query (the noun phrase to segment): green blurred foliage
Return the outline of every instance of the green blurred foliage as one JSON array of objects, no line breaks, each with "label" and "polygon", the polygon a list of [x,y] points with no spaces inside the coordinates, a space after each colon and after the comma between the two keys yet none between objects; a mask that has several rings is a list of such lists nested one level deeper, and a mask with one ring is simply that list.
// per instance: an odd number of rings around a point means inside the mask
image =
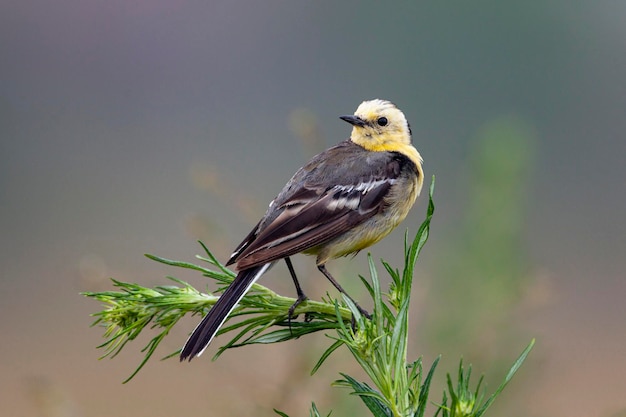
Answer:
[{"label": "green blurred foliage", "polygon": [[467,197],[461,208],[462,217],[448,240],[448,247],[439,249],[440,256],[435,268],[424,319],[426,342],[430,351],[454,358],[459,354],[469,357],[480,372],[499,368],[501,360],[511,360],[505,355],[528,338],[516,325],[513,314],[525,288],[529,285],[532,268],[529,261],[525,231],[525,222],[529,206],[529,185],[533,178],[535,135],[531,126],[516,117],[503,117],[486,124],[478,133],[470,145],[467,171],[460,183],[467,191]]}]

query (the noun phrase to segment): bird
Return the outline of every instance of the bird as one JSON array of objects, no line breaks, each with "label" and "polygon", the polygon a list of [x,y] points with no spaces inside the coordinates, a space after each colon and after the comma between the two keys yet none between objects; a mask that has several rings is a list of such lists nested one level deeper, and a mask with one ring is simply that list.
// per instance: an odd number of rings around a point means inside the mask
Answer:
[{"label": "bird", "polygon": [[297,171],[271,203],[263,217],[233,252],[226,265],[234,265],[237,275],[190,335],[180,353],[180,361],[191,360],[203,353],[231,312],[255,282],[277,261],[284,259],[296,287],[298,298],[289,311],[290,320],[296,306],[306,299],[297,279],[290,257],[299,253],[316,256],[316,267],[340,292],[346,293],[325,267],[329,260],[357,253],[379,241],[404,220],[420,193],[424,177],[422,166],[423,159],[411,141],[411,128],[404,114],[391,101],[375,99],[361,102],[354,114],[339,117],[352,126],[350,137],[315,156]]}]

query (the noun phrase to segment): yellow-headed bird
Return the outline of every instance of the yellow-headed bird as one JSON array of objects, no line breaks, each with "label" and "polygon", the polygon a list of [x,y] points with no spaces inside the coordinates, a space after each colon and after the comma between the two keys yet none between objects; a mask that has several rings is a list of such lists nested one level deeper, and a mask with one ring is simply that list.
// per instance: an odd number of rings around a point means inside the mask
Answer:
[{"label": "yellow-headed bird", "polygon": [[350,138],[320,153],[299,169],[270,204],[266,214],[236,249],[226,265],[235,264],[238,275],[195,329],[182,349],[180,360],[186,360],[201,355],[233,309],[258,278],[280,259],[285,259],[298,293],[298,299],[290,310],[290,316],[296,306],[306,298],[298,283],[289,256],[299,253],[315,255],[318,269],[328,278],[339,291],[345,293],[324,266],[328,260],[357,252],[379,241],[388,234],[405,218],[420,192],[423,184],[422,158],[411,142],[411,129],[403,113],[389,101],[376,99],[362,102],[353,115],[339,117],[353,126]]}]

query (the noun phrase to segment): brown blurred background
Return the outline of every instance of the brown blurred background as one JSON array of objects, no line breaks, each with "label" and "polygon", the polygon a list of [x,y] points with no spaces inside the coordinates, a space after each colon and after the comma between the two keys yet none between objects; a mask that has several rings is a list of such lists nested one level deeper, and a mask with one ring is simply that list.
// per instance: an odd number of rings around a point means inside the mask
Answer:
[{"label": "brown blurred background", "polygon": [[[190,364],[153,360],[127,385],[120,384],[138,364],[149,335],[130,345],[116,359],[98,361],[102,330],[88,327],[100,305],[78,293],[110,289],[109,277],[150,285],[166,284],[165,275],[174,275],[204,289],[205,279],[148,261],[142,253],[192,261],[200,238],[224,261],[296,168],[315,153],[347,137],[350,128],[336,117],[353,111],[362,100],[379,97],[394,101],[411,121],[416,146],[424,156],[426,176],[437,175],[432,236],[419,262],[413,306],[412,355],[430,364],[438,353],[443,354],[431,400],[439,401],[445,372],[455,372],[460,357],[474,365],[475,376],[485,371],[490,392],[531,337],[538,340],[532,355],[488,415],[525,416],[611,417],[626,413],[625,253],[626,145],[626,2],[510,2],[419,2],[396,4],[372,2],[221,2],[63,1],[4,1],[0,6],[0,246],[0,408],[5,416],[91,416],[272,415],[273,406],[292,415],[307,415],[310,401],[338,416],[364,413],[361,402],[329,384],[343,371],[364,379],[345,354],[336,353],[315,377],[307,375],[330,340],[319,335],[285,345],[235,349],[212,363],[210,353]],[[404,225],[370,251],[401,267],[403,231],[415,232],[427,208],[423,197]],[[318,297],[331,289],[303,256],[296,263],[310,295]],[[179,349],[198,318],[189,318],[176,327],[156,354],[162,356]],[[363,253],[353,261],[340,260],[329,266],[340,277],[368,273]],[[290,295],[294,291],[281,264],[264,277],[264,284]],[[347,284],[356,295],[363,289]]]}]

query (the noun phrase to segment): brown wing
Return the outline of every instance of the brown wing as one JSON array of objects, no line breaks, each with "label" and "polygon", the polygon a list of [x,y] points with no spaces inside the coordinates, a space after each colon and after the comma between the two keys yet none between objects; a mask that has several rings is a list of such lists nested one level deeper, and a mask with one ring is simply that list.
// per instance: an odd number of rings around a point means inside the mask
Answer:
[{"label": "brown wing", "polygon": [[237,263],[238,269],[245,269],[286,257],[312,248],[329,241],[342,234],[368,219],[385,207],[384,197],[395,180],[391,179],[375,180],[361,183],[359,188],[352,186],[335,186],[311,201],[294,205],[287,205],[281,213],[257,235],[255,239],[237,256]]}]

